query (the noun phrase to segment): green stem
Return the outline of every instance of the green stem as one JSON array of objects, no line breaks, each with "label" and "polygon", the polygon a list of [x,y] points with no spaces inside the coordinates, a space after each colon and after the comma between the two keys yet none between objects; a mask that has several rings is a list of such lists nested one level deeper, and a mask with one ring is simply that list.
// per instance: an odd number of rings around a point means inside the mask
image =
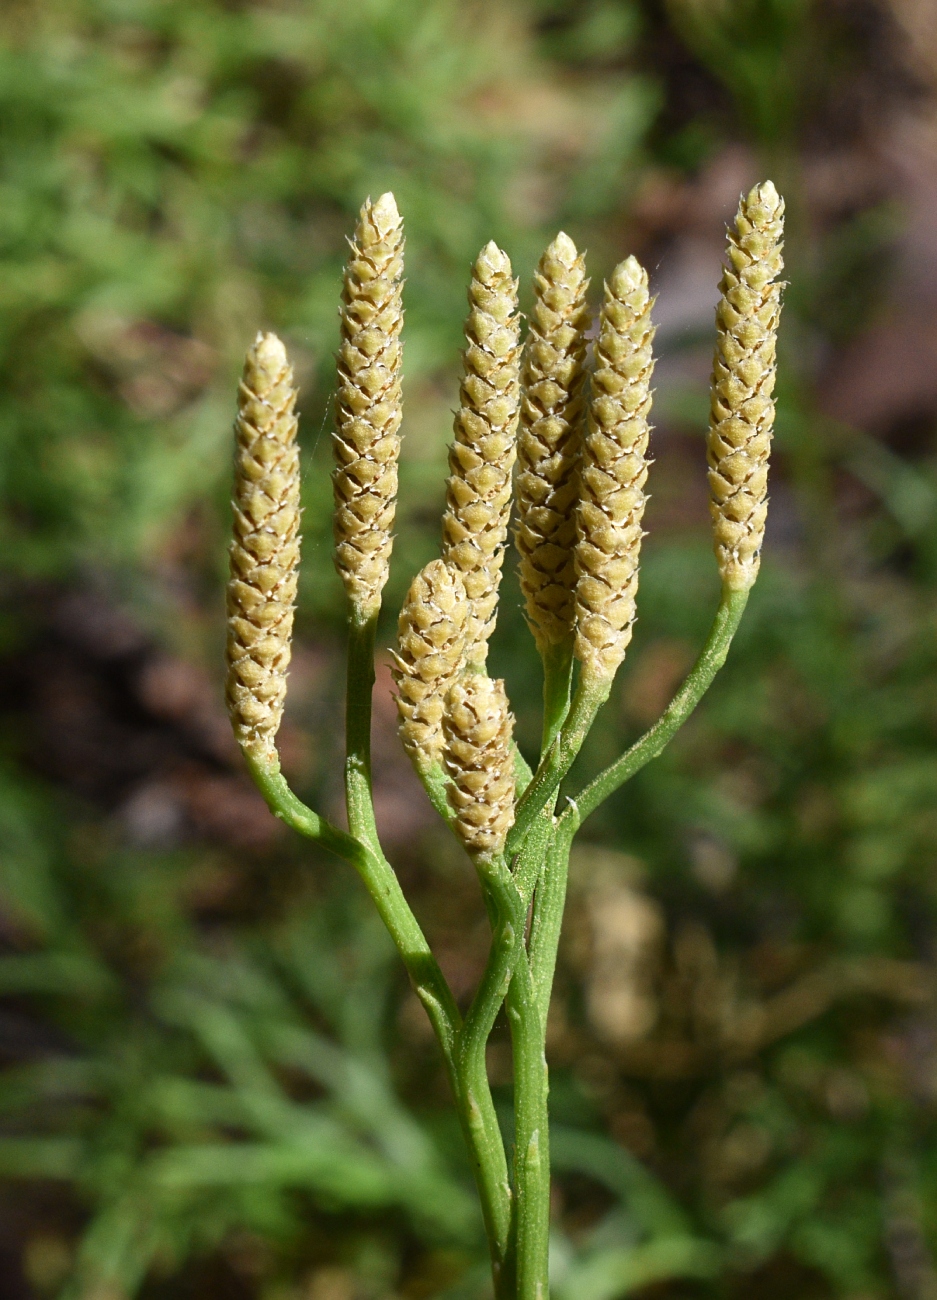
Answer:
[{"label": "green stem", "polygon": [[475,863],[494,929],[487,965],[459,1036],[457,1057],[464,1098],[466,1121],[473,1129],[472,1147],[479,1186],[485,1188],[486,1225],[491,1249],[496,1294],[501,1293],[505,1282],[503,1271],[509,1246],[512,1201],[506,1157],[490,1089],[486,1064],[487,1042],[502,1002],[507,994],[515,965],[523,949],[526,911],[504,859],[479,856]]},{"label": "green stem", "polygon": [[447,791],[449,780],[441,763],[436,762],[426,766],[418,765],[415,761],[413,766],[428,796],[433,807],[438,814],[451,828],[454,824],[455,816],[447,798]]},{"label": "green stem", "polygon": [[478,1184],[486,1226],[492,1224],[493,1259],[497,1250],[497,1265],[502,1262],[509,1233],[510,1199],[503,1142],[491,1097],[475,1087],[481,1099],[476,1111],[465,1094],[458,1057],[462,1020],[448,984],[399,885],[395,872],[380,850],[336,828],[301,802],[292,792],[281,773],[278,760],[244,751],[251,774],[272,812],[296,831],[330,849],[352,865],[358,872],[400,954],[416,994],[426,1010],[441,1049],[465,1138],[480,1173]]},{"label": "green stem", "polygon": [[[569,851],[579,821],[571,818],[549,843],[534,897],[528,960],[521,956],[506,1000],[515,1058],[515,1267],[517,1274],[516,1300],[546,1300],[548,1293],[550,1190],[549,1126],[548,1100],[549,1076],[545,1053],[545,1036],[566,892]],[[525,844],[521,857],[528,853],[532,835]]]},{"label": "green stem", "polygon": [[278,760],[244,752],[253,778],[273,813],[297,831],[339,854],[357,870],[400,954],[417,995],[426,1009],[441,1046],[454,1088],[456,1084],[456,1039],[461,1026],[461,1017],[445,978],[403,893],[394,871],[381,852],[332,826],[301,802],[290,789],[280,771]]},{"label": "green stem", "polygon": [[509,859],[520,849],[528,832],[537,820],[552,819],[554,795],[578,754],[599,709],[607,699],[611,688],[612,678],[597,678],[581,674],[577,689],[562,729],[555,738],[542,760],[534,777],[517,806],[515,821],[507,841],[506,852]]},{"label": "green stem", "polygon": [[556,822],[552,814],[555,792],[579,751],[597,711],[607,697],[611,682],[582,681],[560,732],[543,729],[550,746],[519,808],[509,852],[515,853],[515,875],[520,895],[535,887],[529,956],[517,961],[506,1001],[515,1059],[515,1242],[518,1300],[545,1300],[548,1290],[549,1193],[548,1073],[545,1056],[545,1032],[565,901],[570,845],[580,823],[603,799],[661,751],[692,712],[722,666],[747,602],[748,592],[724,591],[710,635],[691,673],[659,721],[626,754],[586,787]]},{"label": "green stem", "polygon": [[242,753],[253,780],[274,815],[297,832],[325,847],[360,871],[366,851],[357,839],[336,827],[303,804],[293,793],[281,773],[278,757],[271,758],[243,746]]},{"label": "green stem", "polygon": [[[449,1074],[466,1140],[472,1156],[497,1284],[507,1248],[510,1227],[511,1195],[504,1146],[486,1072],[484,1047],[510,980],[511,955],[515,946],[514,930],[501,934],[496,926],[489,963],[488,979],[473,1004],[473,1016],[458,1036],[455,1061]],[[370,762],[370,734],[371,700],[374,680],[373,659],[376,617],[363,618],[354,609],[349,624],[349,648],[346,705],[346,792],[349,826],[383,860],[373,813]],[[416,771],[436,811],[450,825],[454,819],[446,794],[448,781],[444,770],[439,763]],[[508,964],[507,977],[497,969],[505,960]],[[493,1003],[486,1029],[487,1004]],[[493,978],[500,991],[487,987]]]},{"label": "green stem", "polygon": [[666,746],[694,710],[725,662],[731,642],[738,627],[748,599],[749,589],[739,591],[724,589],[719,607],[705,646],[686,680],[659,720],[623,755],[601,773],[570,801],[571,807],[562,816],[561,821],[574,815],[579,823],[585,820],[606,798],[650,761],[660,755]]},{"label": "green stem", "polygon": [[546,755],[566,719],[570,705],[573,664],[573,640],[572,636],[558,646],[548,646],[541,652],[544,672],[541,759]]},{"label": "green stem", "polygon": [[554,978],[559,940],[565,907],[569,858],[572,840],[578,828],[578,820],[574,817],[558,826],[553,841],[549,848],[534,898],[529,946],[531,974],[541,1022],[546,1027]]},{"label": "green stem", "polygon": [[371,783],[370,741],[372,697],[374,681],[374,647],[378,611],[368,612],[353,605],[350,612],[346,691],[346,741],[345,782],[348,825],[352,834],[368,843],[376,852],[381,852],[374,816]]},{"label": "green stem", "polygon": [[541,813],[537,820],[529,830],[521,848],[512,860],[513,872],[517,890],[524,902],[525,907],[530,908],[555,832],[555,822],[552,802]]},{"label": "green stem", "polygon": [[507,998],[507,1014],[511,1032],[514,1062],[514,1099],[515,1141],[514,1162],[515,1206],[516,1300],[548,1300],[550,1181],[548,1103],[549,1078],[545,1055],[545,1028],[541,1019],[527,958],[524,953],[516,965]]}]

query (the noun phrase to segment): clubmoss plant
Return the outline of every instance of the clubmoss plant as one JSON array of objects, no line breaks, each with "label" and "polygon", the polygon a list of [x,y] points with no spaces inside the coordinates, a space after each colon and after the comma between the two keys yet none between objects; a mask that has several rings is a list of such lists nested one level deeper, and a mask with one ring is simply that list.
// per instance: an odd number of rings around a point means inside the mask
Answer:
[{"label": "clubmoss plant", "polygon": [[[588,402],[584,401],[585,261],[562,233],[549,246],[537,270],[535,307],[522,362],[511,263],[492,242],[473,266],[464,371],[443,526],[443,554],[415,577],[400,615],[395,674],[401,739],[434,805],[466,849],[478,876],[492,930],[488,964],[463,1016],[379,843],[371,799],[370,720],[375,625],[390,554],[400,420],[401,224],[391,195],[364,206],[346,274],[336,442],[336,558],[350,604],[346,724],[347,833],[299,802],[281,775],[274,740],[283,707],[298,553],[298,476],[292,382],[282,343],[260,335],[248,355],[236,423],[235,535],[229,591],[228,703],[235,731],[255,780],[274,813],[357,868],[395,942],[436,1034],[475,1171],[499,1300],[543,1300],[547,1298],[550,1176],[545,1031],[564,905],[570,843],[584,818],[663,749],[696,706],[724,662],[757,573],[764,529],[779,310],[783,203],[769,181],[743,197],[729,239],[717,324],[708,461],[715,548],[723,592],[710,634],[694,667],[661,716],[636,743],[583,788],[560,791],[624,657],[635,618],[650,428],[653,304],[645,272],[632,256],[617,266],[604,289]],[[544,666],[543,742],[533,773],[512,741],[512,719],[503,683],[487,677],[484,665],[496,615],[519,417],[521,442],[517,536],[528,616]],[[514,1054],[514,1142],[509,1157],[495,1113],[485,1063],[487,1040],[504,1004]]]}]

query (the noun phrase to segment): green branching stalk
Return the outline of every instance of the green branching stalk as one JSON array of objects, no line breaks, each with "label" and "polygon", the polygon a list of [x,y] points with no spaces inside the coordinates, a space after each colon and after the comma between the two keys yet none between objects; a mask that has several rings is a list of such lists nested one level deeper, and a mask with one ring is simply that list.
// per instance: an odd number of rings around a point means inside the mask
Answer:
[{"label": "green branching stalk", "polygon": [[573,838],[581,823],[571,804],[570,815],[562,818],[554,831],[554,837],[546,853],[545,860],[534,898],[529,944],[530,966],[539,1015],[544,1028],[547,1021],[566,897],[570,851]]},{"label": "green branching stalk", "polygon": [[473,1149],[476,1161],[478,1182],[487,1186],[486,1213],[492,1218],[488,1226],[496,1257],[496,1289],[504,1285],[503,1273],[510,1245],[512,1201],[506,1155],[499,1131],[483,1121],[490,1115],[496,1120],[486,1066],[487,1043],[498,1013],[508,992],[515,966],[522,955],[526,910],[511,873],[500,855],[480,855],[475,862],[487,907],[493,923],[492,941],[485,969],[458,1040],[458,1056],[468,1122],[478,1128]]},{"label": "green branching stalk", "polygon": [[[483,1214],[495,1258],[502,1261],[508,1249],[511,1195],[505,1153],[484,1067],[484,1045],[505,994],[516,944],[515,935],[524,933],[514,914],[514,931],[506,937],[496,931],[493,963],[507,959],[508,974],[496,974],[486,1009],[477,1008],[467,1037],[450,988],[402,891],[397,876],[381,851],[337,828],[303,804],[290,789],[275,758],[245,752],[248,767],[271,812],[291,828],[340,856],[357,870],[399,952],[415,992],[424,1007],[441,1048],[466,1140],[473,1157]],[[479,1040],[479,1027],[488,1023],[481,1052],[481,1069],[470,1072],[463,1067],[464,1043]]]},{"label": "green branching stalk", "polygon": [[[538,268],[530,333],[521,371],[515,285],[506,255],[489,243],[473,267],[464,372],[443,524],[443,554],[414,578],[400,615],[395,660],[400,739],[435,808],[460,840],[475,867],[492,932],[486,967],[464,1019],[379,842],[372,797],[370,743],[375,631],[391,550],[401,424],[402,224],[391,194],[363,207],[345,276],[335,446],[336,562],[349,596],[345,779],[348,831],[340,830],[298,800],[281,774],[275,740],[284,705],[299,557],[299,465],[294,386],[284,347],[273,335],[259,335],[247,358],[239,396],[227,654],[228,709],[252,777],[277,818],[355,867],[390,933],[437,1036],[472,1161],[489,1243],[496,1300],[548,1300],[550,1181],[546,1028],[565,903],[571,842],[583,819],[663,750],[697,706],[725,660],[758,570],[764,534],[784,205],[770,181],[743,196],[729,242],[719,307],[707,454],[714,542],[723,596],[699,660],[661,716],[636,743],[574,796],[556,804],[625,654],[636,612],[650,424],[653,325],[647,275],[632,257],[619,264],[604,290],[589,399],[585,399],[586,278],[584,261],[565,234],[552,241]],[[513,719],[503,685],[483,670],[496,619],[518,418],[520,422],[517,542],[527,615],[545,670],[539,767],[532,773],[512,738]],[[508,1160],[486,1070],[486,1047],[502,1004],[506,1007],[514,1061],[514,1152]]]},{"label": "green branching stalk", "polygon": [[544,647],[541,653],[544,673],[542,734],[540,759],[544,758],[563,726],[570,708],[574,662],[572,637],[559,643]]},{"label": "green branching stalk", "polygon": [[582,676],[564,724],[542,760],[534,777],[518,804],[513,827],[507,839],[507,852],[509,856],[519,851],[532,828],[543,819],[552,820],[553,804],[560,785],[579,753],[600,708],[607,700],[611,687],[611,679]]},{"label": "green branching stalk", "polygon": [[522,953],[518,958],[506,1003],[514,1057],[514,1177],[516,1201],[516,1242],[517,1300],[544,1300],[548,1296],[550,1184],[548,1095],[548,1071],[545,1053],[545,1023],[541,1019],[527,955]]},{"label": "green branching stalk", "polygon": [[352,833],[379,851],[379,840],[373,809],[370,746],[372,699],[374,680],[374,651],[377,614],[353,607],[349,620],[346,692],[346,743],[345,780],[348,823]]},{"label": "green branching stalk", "polygon": [[340,856],[356,869],[374,902],[401,956],[415,991],[428,1013],[451,1074],[455,1077],[455,1046],[461,1023],[461,1017],[441,970],[403,893],[393,869],[381,853],[359,839],[336,828],[301,802],[289,788],[276,758],[270,759],[263,755],[245,753],[249,770],[271,811],[293,829]]},{"label": "green branching stalk", "polygon": [[733,638],[748,600],[749,589],[736,590],[725,588],[715,619],[704,648],[684,683],[659,720],[624,754],[570,800],[570,807],[560,818],[575,818],[579,824],[615,791],[649,762],[660,755],[694,710],[724,664]]},{"label": "green branching stalk", "polygon": [[459,1039],[459,1058],[467,1121],[476,1133],[473,1149],[480,1188],[484,1187],[496,1274],[499,1279],[508,1248],[511,1201],[506,1160],[487,1077],[485,1049],[499,1009],[507,992],[523,941],[526,911],[502,856],[505,835],[512,819],[515,782],[511,738],[512,722],[503,683],[473,672],[451,686],[443,719],[445,768],[451,780],[448,795],[455,817],[452,825],[475,864],[492,924],[492,940],[486,968]]},{"label": "green branching stalk", "polygon": [[441,763],[435,762],[420,772],[420,779],[434,809],[450,828],[454,829],[456,815],[449,802],[448,793],[449,780]]}]

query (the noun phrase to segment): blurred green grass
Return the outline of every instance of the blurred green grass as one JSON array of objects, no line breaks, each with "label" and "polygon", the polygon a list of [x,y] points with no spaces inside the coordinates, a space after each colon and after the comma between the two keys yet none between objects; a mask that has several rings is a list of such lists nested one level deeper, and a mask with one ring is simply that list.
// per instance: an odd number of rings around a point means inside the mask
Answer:
[{"label": "blurred green grass", "polygon": [[[239,849],[211,833],[164,847],[135,843],[116,805],[50,776],[39,706],[18,698],[26,660],[44,655],[63,591],[128,610],[145,637],[218,684],[233,385],[244,347],[259,326],[284,334],[302,382],[305,563],[300,624],[309,687],[297,665],[292,721],[297,778],[328,800],[331,709],[342,604],[329,561],[329,398],[343,242],[363,197],[393,187],[407,224],[406,418],[401,506],[385,638],[409,575],[434,552],[468,264],[491,236],[509,250],[526,296],[537,254],[560,225],[589,250],[594,283],[633,246],[664,271],[705,200],[700,181],[734,150],[784,188],[792,215],[771,529],[763,572],[725,674],[678,742],[586,827],[551,1038],[557,1130],[556,1294],[575,1300],[631,1295],[930,1296],[937,1181],[934,1140],[935,577],[937,484],[931,438],[908,454],[830,418],[817,391],[825,360],[879,311],[902,215],[878,196],[818,222],[804,174],[811,139],[842,146],[841,101],[891,112],[870,6],[789,0],[590,0],[462,5],[440,1],[11,0],[0,15],[0,471],[4,665],[0,735],[0,991],[6,998],[0,1151],[9,1296],[251,1295],[273,1300],[483,1294],[486,1284],[470,1179],[437,1064],[387,946],[352,882],[300,846],[272,838]],[[706,390],[695,368],[703,330],[663,338],[658,455],[637,635],[623,679],[583,762],[597,767],[648,721],[707,627],[716,587],[700,493]],[[472,975],[481,912],[459,860],[422,826],[395,854],[422,916],[459,979]],[[536,735],[537,670],[509,575],[493,662],[513,692],[522,740]],[[612,994],[616,961],[653,1010],[641,1032],[604,1035],[595,1009]],[[602,910],[621,919],[604,978],[594,963]],[[673,211],[654,222],[654,194],[670,195]],[[706,209],[717,247],[725,212]],[[82,712],[51,714],[80,731]]]}]

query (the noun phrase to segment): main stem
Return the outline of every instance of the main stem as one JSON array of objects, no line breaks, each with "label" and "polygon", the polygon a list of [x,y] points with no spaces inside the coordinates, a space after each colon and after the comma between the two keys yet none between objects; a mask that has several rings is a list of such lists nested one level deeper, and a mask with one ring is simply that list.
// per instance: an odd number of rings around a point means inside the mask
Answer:
[{"label": "main stem", "polygon": [[527,794],[529,810],[516,840],[515,874],[521,894],[533,900],[529,945],[516,962],[506,1004],[515,1052],[515,1241],[518,1300],[547,1300],[549,1284],[548,1265],[550,1188],[548,1106],[548,1072],[545,1054],[545,1034],[565,902],[571,841],[582,820],[612,792],[661,752],[697,706],[724,662],[748,599],[748,591],[724,590],[708,639],[692,671],[660,719],[626,754],[588,785],[557,820],[553,813],[554,793],[574,758],[606,692],[582,682],[570,709],[557,687],[562,669],[556,658],[545,667],[544,757]]},{"label": "main stem", "polygon": [[545,1052],[545,1021],[541,1018],[526,951],[522,952],[516,964],[506,1002],[514,1060],[514,1106],[515,1138],[514,1161],[517,1300],[547,1300],[549,1284],[550,1171],[548,1101],[549,1080]]},{"label": "main stem", "polygon": [[546,857],[534,898],[530,931],[529,948],[531,976],[541,1022],[546,1027],[555,971],[559,941],[565,907],[571,844],[579,824],[578,819],[574,817],[557,825],[546,853]]},{"label": "main stem", "polygon": [[545,1049],[546,1029],[567,885],[569,851],[578,823],[577,819],[555,826],[552,835],[537,848],[545,856],[540,866],[534,897],[529,943],[517,960],[506,1004],[514,1050],[515,1172],[515,1238],[517,1285],[516,1300],[547,1300],[549,1292],[549,1259],[550,1179],[548,1099],[549,1077]]}]

